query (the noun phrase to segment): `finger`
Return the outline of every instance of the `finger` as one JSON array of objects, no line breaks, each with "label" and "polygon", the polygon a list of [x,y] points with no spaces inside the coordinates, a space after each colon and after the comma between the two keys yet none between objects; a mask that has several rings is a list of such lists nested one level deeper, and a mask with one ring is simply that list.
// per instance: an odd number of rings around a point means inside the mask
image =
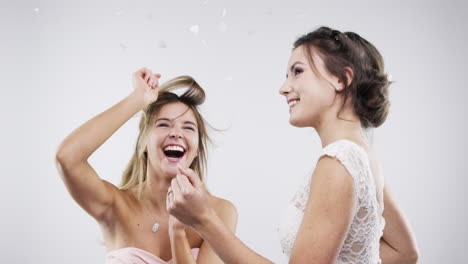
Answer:
[{"label": "finger", "polygon": [[166,196],[166,207],[169,212],[171,208],[173,208],[172,194],[170,192],[171,188],[170,187]]},{"label": "finger", "polygon": [[145,82],[149,82],[147,81],[151,78],[152,74],[151,70],[150,70],[147,68],[145,68],[145,76],[144,78]]},{"label": "finger", "polygon": [[148,85],[151,87],[154,87],[154,84],[155,80],[153,76],[152,75],[148,81]]},{"label": "finger", "polygon": [[155,82],[153,87],[156,88],[159,86],[159,78],[161,78],[156,76],[158,75],[155,75]]},{"label": "finger", "polygon": [[160,77],[161,79],[161,74],[157,73],[154,75],[154,76],[159,79]]},{"label": "finger", "polygon": [[183,167],[179,165],[178,168],[181,173],[187,176],[192,185],[196,188],[201,186],[202,184],[201,180],[200,179],[196,173],[193,170],[184,168]]},{"label": "finger", "polygon": [[176,179],[174,178],[171,182],[171,188],[173,192],[173,202],[177,201],[175,200],[180,200],[181,196],[181,191],[178,183]]},{"label": "finger", "polygon": [[182,192],[183,193],[187,193],[194,189],[192,185],[186,176],[182,174],[177,174],[176,178],[177,178],[178,183]]}]

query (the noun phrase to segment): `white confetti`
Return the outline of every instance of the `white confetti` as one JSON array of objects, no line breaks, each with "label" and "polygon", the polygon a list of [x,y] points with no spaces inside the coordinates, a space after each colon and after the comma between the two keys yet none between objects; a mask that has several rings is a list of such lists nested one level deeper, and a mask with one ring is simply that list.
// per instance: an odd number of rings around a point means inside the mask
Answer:
[{"label": "white confetti", "polygon": [[224,22],[220,22],[217,27],[218,31],[223,32],[221,33],[226,32],[227,28],[227,26]]},{"label": "white confetti", "polygon": [[147,16],[148,19],[152,19],[153,16],[152,13],[148,13]]},{"label": "white confetti", "polygon": [[35,12],[39,12],[39,8],[35,8],[34,10]]},{"label": "white confetti", "polygon": [[115,14],[115,15],[119,16],[123,14],[123,11],[122,10],[118,10]]},{"label": "white confetti", "polygon": [[387,76],[388,81],[392,81],[392,75],[390,74],[388,74],[388,78]]},{"label": "white confetti", "polygon": [[122,43],[120,43],[120,46],[123,52],[125,52],[127,47]]},{"label": "white confetti", "polygon": [[207,5],[209,1],[210,0],[205,0],[201,5],[202,7]]},{"label": "white confetti", "polygon": [[233,77],[231,76],[229,76],[225,79],[228,81],[232,81],[233,79]]},{"label": "white confetti", "polygon": [[197,25],[194,25],[190,26],[189,30],[194,34],[197,35],[199,32],[199,26]]},{"label": "white confetti", "polygon": [[201,40],[201,42],[205,45],[203,46],[208,47],[207,42],[205,40]]},{"label": "white confetti", "polygon": [[225,17],[227,12],[226,8],[223,9],[222,17]]},{"label": "white confetti", "polygon": [[161,40],[159,44],[159,48],[167,48],[167,43],[163,40]]}]

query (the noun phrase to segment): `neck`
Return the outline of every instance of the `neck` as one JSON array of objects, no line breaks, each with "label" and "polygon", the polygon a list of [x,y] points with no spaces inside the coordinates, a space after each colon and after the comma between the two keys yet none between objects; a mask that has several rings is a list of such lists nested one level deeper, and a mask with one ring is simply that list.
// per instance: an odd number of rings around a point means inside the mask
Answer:
[{"label": "neck", "polygon": [[159,174],[152,170],[148,166],[147,176],[148,182],[147,182],[143,191],[142,200],[148,203],[148,207],[159,214],[167,214],[166,202],[167,192],[169,188],[171,183],[171,179],[167,177],[163,177]]},{"label": "neck", "polygon": [[322,143],[322,147],[341,139],[347,139],[358,143],[365,144],[362,127],[358,117],[354,114],[344,112],[338,115],[334,111],[333,113],[329,113],[327,117],[323,118],[322,122],[314,126],[320,138]]}]

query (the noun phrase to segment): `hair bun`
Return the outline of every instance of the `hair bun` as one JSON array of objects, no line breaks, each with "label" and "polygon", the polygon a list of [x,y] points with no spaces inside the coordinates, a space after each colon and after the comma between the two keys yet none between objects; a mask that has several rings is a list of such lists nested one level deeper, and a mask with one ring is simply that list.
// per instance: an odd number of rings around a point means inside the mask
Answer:
[{"label": "hair bun", "polygon": [[356,114],[359,116],[364,127],[378,127],[384,123],[388,115],[390,104],[388,96],[388,87],[392,83],[388,81],[386,74],[376,74],[375,78],[370,78],[361,82],[358,91],[357,91],[353,101]]},{"label": "hair bun", "polygon": [[188,104],[197,106],[202,104],[205,100],[205,92],[192,76],[184,75],[172,79],[166,82],[160,86],[159,91],[160,95],[167,93],[171,93],[175,90],[183,88],[187,88],[187,90],[180,96],[180,100]]}]

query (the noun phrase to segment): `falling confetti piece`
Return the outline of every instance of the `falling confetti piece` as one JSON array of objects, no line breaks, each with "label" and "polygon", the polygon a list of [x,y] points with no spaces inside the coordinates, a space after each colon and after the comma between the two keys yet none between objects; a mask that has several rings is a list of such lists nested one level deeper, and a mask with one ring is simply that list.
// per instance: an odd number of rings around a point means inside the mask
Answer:
[{"label": "falling confetti piece", "polygon": [[159,44],[159,48],[167,48],[167,45],[165,41],[163,40],[161,40]]},{"label": "falling confetti piece", "polygon": [[392,75],[390,74],[388,74],[388,78],[387,76],[388,81],[392,81]]},{"label": "falling confetti piece", "polygon": [[148,19],[152,19],[153,16],[152,13],[148,13],[147,16]]},{"label": "falling confetti piece", "polygon": [[39,8],[35,8],[34,10],[35,12],[39,12]]},{"label": "falling confetti piece", "polygon": [[201,42],[205,45],[203,46],[208,47],[207,42],[205,40],[201,40]]},{"label": "falling confetti piece", "polygon": [[233,77],[231,76],[229,76],[225,79],[228,81],[232,81],[233,79]]},{"label": "falling confetti piece", "polygon": [[201,5],[202,6],[206,6],[208,4],[209,0],[205,0]]},{"label": "falling confetti piece", "polygon": [[122,43],[120,43],[120,46],[123,52],[125,52],[127,47]]},{"label": "falling confetti piece", "polygon": [[122,15],[123,11],[121,10],[117,11],[115,14],[118,16]]},{"label": "falling confetti piece", "polygon": [[221,33],[226,32],[227,28],[227,26],[224,22],[220,22],[217,27],[218,31],[223,32]]},{"label": "falling confetti piece", "polygon": [[192,33],[196,35],[198,34],[199,30],[199,26],[197,25],[191,25],[193,26],[189,26],[191,27],[189,28]]},{"label": "falling confetti piece", "polygon": [[225,17],[227,12],[226,8],[223,9],[222,17]]},{"label": "falling confetti piece", "polygon": [[256,33],[256,31],[254,30],[249,30],[248,29],[247,34],[250,36]]}]

